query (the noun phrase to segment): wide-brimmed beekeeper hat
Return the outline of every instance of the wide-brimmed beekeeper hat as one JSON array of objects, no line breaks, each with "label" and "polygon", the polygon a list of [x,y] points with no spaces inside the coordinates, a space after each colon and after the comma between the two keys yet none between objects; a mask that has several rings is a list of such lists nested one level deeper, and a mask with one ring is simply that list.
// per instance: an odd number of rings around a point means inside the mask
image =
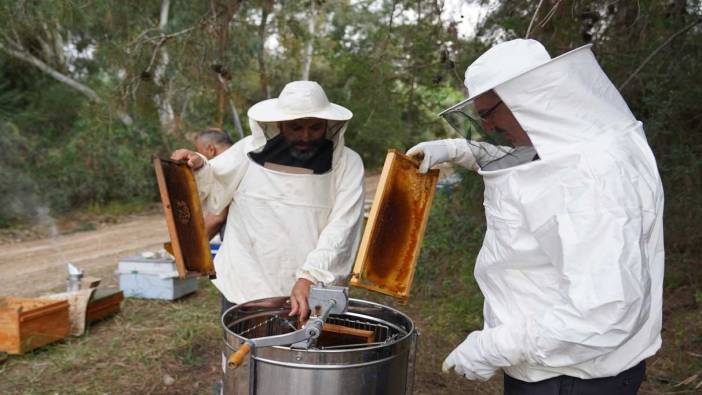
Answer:
[{"label": "wide-brimmed beekeeper hat", "polygon": [[339,105],[330,102],[321,86],[315,81],[294,81],[287,84],[281,92],[278,98],[261,101],[250,108],[248,112],[248,117],[258,122],[273,122],[288,121],[303,118],[317,118],[335,121],[348,121],[353,115],[351,111]]},{"label": "wide-brimmed beekeeper hat", "polygon": [[552,59],[541,43],[532,39],[514,39],[494,46],[479,57],[466,69],[464,84],[467,88],[469,97],[443,111],[439,115],[460,107],[486,92],[536,69],[570,56],[583,49],[591,47],[591,44],[580,47]]}]

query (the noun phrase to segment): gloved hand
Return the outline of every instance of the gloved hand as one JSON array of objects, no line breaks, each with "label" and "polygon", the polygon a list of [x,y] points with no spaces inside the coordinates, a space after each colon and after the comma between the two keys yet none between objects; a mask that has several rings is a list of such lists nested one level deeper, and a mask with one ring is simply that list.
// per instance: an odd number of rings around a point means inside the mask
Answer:
[{"label": "gloved hand", "polygon": [[451,352],[442,364],[442,370],[445,374],[452,368],[459,374],[470,380],[486,381],[492,377],[498,369],[487,364],[482,357],[480,350],[479,342],[480,332],[474,331],[457,347]]},{"label": "gloved hand", "polygon": [[447,140],[436,140],[434,141],[422,142],[409,149],[406,154],[411,157],[415,157],[419,160],[421,156],[421,163],[419,169],[419,173],[427,173],[428,169],[439,163],[447,162],[452,159],[450,153],[450,147]]}]

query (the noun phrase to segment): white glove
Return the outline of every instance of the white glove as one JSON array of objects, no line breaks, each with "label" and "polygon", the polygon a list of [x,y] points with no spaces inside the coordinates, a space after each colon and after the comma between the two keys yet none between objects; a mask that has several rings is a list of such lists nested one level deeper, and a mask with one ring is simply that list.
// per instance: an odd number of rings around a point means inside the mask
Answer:
[{"label": "white glove", "polygon": [[447,162],[452,159],[449,151],[450,147],[447,140],[437,140],[435,141],[423,142],[416,145],[407,151],[407,155],[412,157],[415,156],[419,156],[423,155],[419,169],[419,173],[427,173],[428,169],[439,163]]},{"label": "white glove", "polygon": [[497,369],[486,362],[482,356],[479,343],[480,331],[474,331],[457,347],[452,351],[444,361],[442,365],[442,371],[446,373],[452,368],[459,374],[470,380],[474,380],[487,381],[496,373]]}]

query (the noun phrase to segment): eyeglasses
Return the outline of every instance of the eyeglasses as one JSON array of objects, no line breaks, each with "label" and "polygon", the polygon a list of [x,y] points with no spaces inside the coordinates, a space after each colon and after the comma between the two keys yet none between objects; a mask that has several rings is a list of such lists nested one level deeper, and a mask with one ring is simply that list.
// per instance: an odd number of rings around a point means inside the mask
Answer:
[{"label": "eyeglasses", "polygon": [[499,105],[503,103],[500,99],[497,103],[487,110],[481,112],[480,110],[478,113],[479,117],[483,120],[487,120],[487,116],[488,117],[496,110]]},{"label": "eyeglasses", "polygon": [[442,113],[441,115],[458,134],[471,141],[487,142],[493,145],[511,147],[513,146],[505,134],[495,132],[493,123],[487,120],[498,108],[503,102],[500,100],[489,108],[483,111],[478,111],[475,107],[475,101],[467,102]]}]

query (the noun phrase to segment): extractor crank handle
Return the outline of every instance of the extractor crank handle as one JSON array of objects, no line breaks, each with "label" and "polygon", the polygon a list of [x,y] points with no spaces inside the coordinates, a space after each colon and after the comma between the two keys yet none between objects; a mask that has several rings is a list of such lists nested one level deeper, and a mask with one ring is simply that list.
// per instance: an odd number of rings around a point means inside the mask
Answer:
[{"label": "extractor crank handle", "polygon": [[235,369],[239,367],[243,362],[246,357],[250,352],[252,347],[248,342],[244,342],[237,351],[233,353],[228,357],[227,366],[231,369]]}]

